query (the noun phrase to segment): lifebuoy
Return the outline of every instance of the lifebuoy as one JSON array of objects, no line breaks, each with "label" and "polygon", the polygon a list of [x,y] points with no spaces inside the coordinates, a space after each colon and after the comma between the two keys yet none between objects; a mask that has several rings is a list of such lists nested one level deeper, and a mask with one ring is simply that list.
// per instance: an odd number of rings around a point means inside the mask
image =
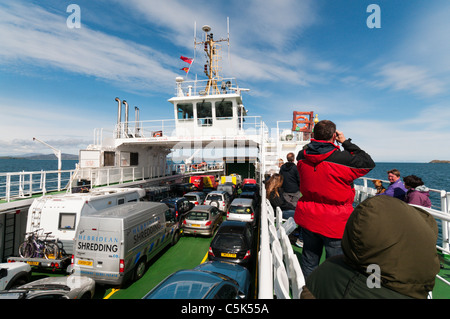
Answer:
[{"label": "lifebuoy", "polygon": [[[292,130],[295,131],[306,131],[308,128],[310,124],[310,120],[305,116],[301,115],[297,115],[296,114],[295,119],[293,122],[293,126]],[[298,124],[304,124],[304,126],[303,127],[299,127]]]}]

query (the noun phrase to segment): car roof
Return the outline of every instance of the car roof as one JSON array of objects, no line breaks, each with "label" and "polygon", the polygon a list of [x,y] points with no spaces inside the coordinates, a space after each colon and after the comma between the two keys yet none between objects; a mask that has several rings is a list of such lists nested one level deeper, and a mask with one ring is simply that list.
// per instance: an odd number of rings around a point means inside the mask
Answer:
[{"label": "car roof", "polygon": [[185,194],[184,195],[184,196],[189,195],[205,195],[205,193],[203,192],[199,192],[195,191],[197,192],[189,192]]},{"label": "car roof", "polygon": [[166,198],[161,200],[160,202],[175,202],[179,200],[183,200],[186,198],[182,197],[172,197],[170,198]]},{"label": "car roof", "polygon": [[232,205],[247,205],[251,206],[253,203],[253,199],[247,198],[235,198],[231,204]]},{"label": "car roof", "polygon": [[212,208],[216,208],[216,207],[209,205],[198,205],[191,209],[190,212],[195,211],[208,211],[212,209]]},{"label": "car roof", "polygon": [[[147,294],[144,298],[155,299],[201,299],[207,296],[210,290],[215,286],[225,280],[230,280],[229,278],[216,273],[191,269],[193,270],[181,270],[174,273],[169,276]],[[176,292],[181,292],[181,294],[177,296]],[[187,289],[179,289],[184,287]]]},{"label": "car roof", "polygon": [[226,191],[214,190],[215,191],[211,191],[209,194],[208,192],[208,196],[210,194],[223,194],[228,193]]},{"label": "car roof", "polygon": [[239,234],[244,233],[245,229],[249,228],[249,227],[248,223],[240,221],[226,220],[221,225],[217,233],[237,233]]},{"label": "car roof", "polygon": [[222,261],[208,261],[201,264],[194,268],[196,270],[208,271],[222,274],[227,276],[231,278],[237,282],[239,286],[241,292],[246,295],[248,294],[250,273],[248,269],[235,263],[226,262]]}]

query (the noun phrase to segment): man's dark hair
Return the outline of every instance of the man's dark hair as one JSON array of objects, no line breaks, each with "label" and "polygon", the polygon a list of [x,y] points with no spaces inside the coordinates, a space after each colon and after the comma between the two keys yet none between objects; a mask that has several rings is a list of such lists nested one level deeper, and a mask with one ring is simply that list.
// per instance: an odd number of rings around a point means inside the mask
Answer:
[{"label": "man's dark hair", "polygon": [[320,120],[314,127],[314,139],[327,141],[331,139],[336,131],[336,124],[329,120]]},{"label": "man's dark hair", "polygon": [[287,154],[287,158],[288,162],[294,162],[295,158],[295,154],[291,152]]}]

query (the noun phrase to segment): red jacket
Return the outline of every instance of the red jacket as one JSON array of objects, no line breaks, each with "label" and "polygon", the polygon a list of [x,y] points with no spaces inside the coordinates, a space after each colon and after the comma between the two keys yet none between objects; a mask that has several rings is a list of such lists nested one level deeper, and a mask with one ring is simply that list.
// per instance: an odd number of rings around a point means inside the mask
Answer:
[{"label": "red jacket", "polygon": [[342,238],[347,220],[353,210],[353,204],[355,193],[353,185],[354,180],[367,174],[375,165],[371,157],[348,139],[342,145],[343,151],[337,146],[330,142],[313,140],[297,156],[297,167],[300,177],[300,191],[302,195],[297,204],[294,218],[296,223],[302,227],[330,238]]}]

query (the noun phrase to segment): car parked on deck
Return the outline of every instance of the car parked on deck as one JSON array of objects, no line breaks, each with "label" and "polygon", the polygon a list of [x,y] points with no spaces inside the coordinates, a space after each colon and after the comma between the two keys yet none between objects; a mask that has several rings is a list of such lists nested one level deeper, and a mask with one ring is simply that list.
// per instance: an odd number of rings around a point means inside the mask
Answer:
[{"label": "car parked on deck", "polygon": [[253,199],[247,198],[237,198],[233,200],[227,213],[227,220],[234,220],[241,221],[249,223],[253,226],[256,226],[257,219],[256,210],[256,203]]},{"label": "car parked on deck", "polygon": [[92,299],[95,292],[95,281],[91,278],[83,276],[71,275],[70,276],[60,277],[48,277],[27,283],[14,289],[6,291],[0,291],[0,299]]},{"label": "car parked on deck", "polygon": [[228,193],[230,197],[230,198],[234,198],[237,194],[237,187],[235,184],[228,182],[226,183],[217,185],[217,191],[224,191]]},{"label": "car parked on deck", "polygon": [[7,290],[24,284],[30,281],[31,275],[31,267],[29,264],[21,262],[13,263],[0,263],[0,290]]},{"label": "car parked on deck", "polygon": [[209,193],[208,193],[205,199],[204,203],[205,205],[209,205],[217,207],[220,211],[224,212],[228,212],[227,211],[231,202],[231,198],[229,194],[225,191],[213,191]]},{"label": "car parked on deck", "polygon": [[205,235],[212,236],[217,228],[223,221],[223,216],[220,210],[216,207],[208,205],[200,205],[194,207],[186,216],[183,222],[183,232],[186,234],[201,235]]},{"label": "car parked on deck", "polygon": [[249,297],[250,275],[249,271],[245,268],[238,265],[222,262],[208,262],[202,264],[191,270],[181,270],[174,273],[169,276],[143,297],[143,299],[243,299]]},{"label": "car parked on deck", "polygon": [[249,223],[238,221],[224,221],[218,230],[211,243],[208,253],[208,259],[211,261],[215,260],[233,262],[244,266],[248,268],[253,257],[253,251],[254,235],[252,227]]},{"label": "car parked on deck", "polygon": [[174,197],[170,198],[167,198],[160,201],[162,203],[166,204],[171,210],[174,214],[176,221],[182,220],[184,217],[195,205],[190,202],[189,200],[184,197]]},{"label": "car parked on deck", "polygon": [[192,191],[196,191],[197,189],[193,183],[182,183],[180,184],[175,184],[173,187],[173,191],[176,195],[180,197],[187,193]]},{"label": "car parked on deck", "polygon": [[186,193],[183,197],[185,198],[192,203],[197,206],[198,205],[202,205],[206,197],[206,194],[203,192],[188,192],[190,193]]}]

